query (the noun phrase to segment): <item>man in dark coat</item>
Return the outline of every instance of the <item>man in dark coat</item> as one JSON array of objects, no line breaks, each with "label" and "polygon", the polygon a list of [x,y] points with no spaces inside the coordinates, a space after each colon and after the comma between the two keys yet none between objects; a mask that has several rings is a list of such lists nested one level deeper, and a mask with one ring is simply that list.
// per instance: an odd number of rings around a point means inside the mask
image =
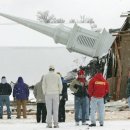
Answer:
[{"label": "man in dark coat", "polygon": [[12,89],[10,85],[10,84],[7,83],[6,78],[4,75],[1,79],[0,88],[0,119],[4,118],[3,117],[3,108],[4,102],[7,108],[7,116],[8,114],[7,118],[10,119],[11,119],[10,103],[10,99],[9,96],[11,95]]},{"label": "man in dark coat", "polygon": [[21,105],[23,109],[23,118],[27,118],[26,113],[27,109],[26,111],[26,105],[29,95],[29,89],[27,84],[25,84],[22,77],[19,77],[17,82],[14,87],[13,92],[13,96],[15,100],[16,98],[17,108],[17,118],[21,118]]},{"label": "man in dark coat", "polygon": [[[63,79],[65,78],[61,77],[63,87],[62,92],[62,94],[60,94],[60,98],[59,109],[59,113],[58,117],[59,119],[58,118],[59,122],[65,122],[65,104],[68,99],[67,88],[67,82]],[[59,72],[58,74],[60,74]]]}]

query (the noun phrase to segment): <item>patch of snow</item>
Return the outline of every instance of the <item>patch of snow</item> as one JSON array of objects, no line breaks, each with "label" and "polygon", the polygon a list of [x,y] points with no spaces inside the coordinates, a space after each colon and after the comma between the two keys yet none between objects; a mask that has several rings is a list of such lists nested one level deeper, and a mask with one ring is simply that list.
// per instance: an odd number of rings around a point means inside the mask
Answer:
[{"label": "patch of snow", "polygon": [[[90,127],[88,128],[87,124],[86,126],[78,125],[80,126],[75,126],[75,122],[74,121],[72,122],[59,123],[59,128],[52,128],[51,130],[55,129],[62,130],[70,129],[71,130],[128,130],[130,129],[130,125],[129,120],[125,120],[121,121],[119,120],[115,120],[117,121],[105,121],[105,125],[102,127],[100,127],[98,122],[97,121],[97,126],[95,127]],[[44,123],[36,123],[36,120],[31,118],[31,117],[27,119],[15,119],[15,118],[8,120],[10,119],[4,119],[0,120],[0,129],[3,130],[24,130],[22,129],[27,130],[39,130],[48,129],[47,127],[46,129],[46,124]]]}]

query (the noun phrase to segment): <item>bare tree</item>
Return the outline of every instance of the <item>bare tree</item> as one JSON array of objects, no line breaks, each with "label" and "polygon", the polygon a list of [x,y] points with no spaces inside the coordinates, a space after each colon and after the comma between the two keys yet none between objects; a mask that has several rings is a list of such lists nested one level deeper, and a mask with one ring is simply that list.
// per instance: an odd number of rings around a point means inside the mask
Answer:
[{"label": "bare tree", "polygon": [[89,20],[85,15],[81,15],[80,18],[79,22],[82,23],[88,23],[88,19]]},{"label": "bare tree", "polygon": [[[45,11],[43,12],[39,11],[37,14],[37,17],[40,22],[49,23],[65,23],[65,20],[62,18],[56,18],[52,13],[50,16],[49,11]],[[96,25],[94,20],[92,19],[94,18],[89,18],[85,15],[81,15],[79,18],[79,19],[76,20],[76,19],[71,18],[69,21],[69,23],[86,23],[90,24],[91,29],[94,31],[100,32],[102,30],[96,27],[98,26]]]},{"label": "bare tree", "polygon": [[51,15],[50,16],[49,11],[45,11],[43,12],[39,11],[37,14],[37,17],[40,22],[49,23],[53,23],[55,20],[56,19],[54,15],[53,14]]},{"label": "bare tree", "polygon": [[65,23],[65,20],[61,18],[56,18],[58,19],[55,19],[54,23]]},{"label": "bare tree", "polygon": [[70,18],[69,23],[76,23],[76,20],[75,19],[71,19]]},{"label": "bare tree", "polygon": [[52,13],[50,16],[49,11],[45,11],[43,12],[39,11],[38,13],[37,11],[37,18],[40,22],[49,23],[65,23],[65,20],[61,18],[56,18]]}]

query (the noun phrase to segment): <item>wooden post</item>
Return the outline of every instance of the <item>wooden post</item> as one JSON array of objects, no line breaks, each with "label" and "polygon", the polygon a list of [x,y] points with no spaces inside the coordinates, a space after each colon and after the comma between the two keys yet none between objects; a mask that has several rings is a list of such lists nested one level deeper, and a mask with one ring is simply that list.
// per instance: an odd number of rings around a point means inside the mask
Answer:
[{"label": "wooden post", "polygon": [[119,99],[120,93],[121,77],[121,71],[122,73],[121,63],[119,55],[119,53],[116,41],[115,42],[115,51],[117,59],[118,64],[118,68],[117,79],[116,94],[116,100]]}]

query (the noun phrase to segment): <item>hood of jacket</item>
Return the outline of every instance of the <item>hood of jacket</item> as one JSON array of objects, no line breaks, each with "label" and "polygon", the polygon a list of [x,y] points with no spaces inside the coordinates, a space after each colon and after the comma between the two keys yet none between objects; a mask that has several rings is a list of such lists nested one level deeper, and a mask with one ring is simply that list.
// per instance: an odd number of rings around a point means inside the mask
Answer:
[{"label": "hood of jacket", "polygon": [[99,80],[104,81],[104,77],[103,77],[102,73],[99,73],[95,74],[94,78]]}]

